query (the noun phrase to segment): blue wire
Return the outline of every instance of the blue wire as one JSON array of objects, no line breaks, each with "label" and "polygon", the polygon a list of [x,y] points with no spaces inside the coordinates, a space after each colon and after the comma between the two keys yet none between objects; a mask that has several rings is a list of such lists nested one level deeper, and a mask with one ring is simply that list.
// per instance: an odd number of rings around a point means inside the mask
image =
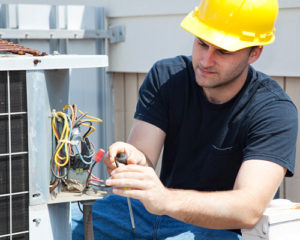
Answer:
[{"label": "blue wire", "polygon": [[80,153],[78,148],[77,145],[74,145],[79,156],[82,162],[88,165],[92,164],[93,162],[93,160],[92,160],[89,162],[85,161],[82,157],[81,153]]},{"label": "blue wire", "polygon": [[86,158],[93,158],[94,157],[96,153],[95,149],[94,148],[94,152],[90,155],[89,156],[85,155],[83,156]]}]

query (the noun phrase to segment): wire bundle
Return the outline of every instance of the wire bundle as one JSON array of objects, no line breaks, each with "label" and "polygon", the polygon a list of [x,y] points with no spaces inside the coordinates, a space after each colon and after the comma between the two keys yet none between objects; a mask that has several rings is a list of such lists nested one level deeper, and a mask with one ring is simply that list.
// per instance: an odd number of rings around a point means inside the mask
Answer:
[{"label": "wire bundle", "polygon": [[[52,180],[50,184],[50,193],[54,190],[58,184],[60,179],[66,178],[70,169],[70,168],[77,169],[83,169],[87,170],[93,162],[93,158],[95,154],[95,147],[93,143],[89,141],[88,137],[95,131],[94,122],[102,122],[102,120],[88,115],[79,110],[76,105],[67,104],[63,108],[61,112],[56,112],[54,109],[52,115],[52,129],[55,136],[56,144],[55,152],[51,160]],[[87,128],[86,132],[81,137],[81,128]]]}]

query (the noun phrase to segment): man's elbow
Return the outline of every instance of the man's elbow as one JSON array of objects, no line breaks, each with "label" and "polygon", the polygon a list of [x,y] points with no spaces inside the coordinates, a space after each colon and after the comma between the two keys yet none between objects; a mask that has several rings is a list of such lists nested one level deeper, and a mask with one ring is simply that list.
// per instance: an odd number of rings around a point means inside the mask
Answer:
[{"label": "man's elbow", "polygon": [[263,214],[264,211],[261,209],[250,208],[244,215],[242,221],[241,219],[241,224],[240,228],[249,229],[253,228],[257,223],[260,219]]}]

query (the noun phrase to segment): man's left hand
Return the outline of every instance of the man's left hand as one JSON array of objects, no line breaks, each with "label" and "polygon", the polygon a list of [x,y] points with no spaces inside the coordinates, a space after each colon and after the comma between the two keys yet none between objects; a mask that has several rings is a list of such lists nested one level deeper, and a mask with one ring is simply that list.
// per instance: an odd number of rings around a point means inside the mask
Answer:
[{"label": "man's left hand", "polygon": [[140,200],[148,211],[154,214],[160,215],[164,214],[165,207],[164,207],[168,200],[170,195],[170,190],[165,187],[159,179],[155,172],[153,168],[149,167],[142,166],[136,165],[126,165],[115,169],[111,172],[111,176],[106,182],[106,184],[113,187],[113,193],[121,196],[133,198]]}]

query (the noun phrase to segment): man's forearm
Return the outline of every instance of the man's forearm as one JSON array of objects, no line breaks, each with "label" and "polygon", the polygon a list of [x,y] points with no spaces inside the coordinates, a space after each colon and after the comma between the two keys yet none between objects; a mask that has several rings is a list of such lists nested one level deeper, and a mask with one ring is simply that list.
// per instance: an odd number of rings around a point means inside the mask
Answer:
[{"label": "man's forearm", "polygon": [[187,223],[196,225],[207,228],[222,229],[226,229],[249,228],[253,227],[263,213],[264,207],[256,207],[259,205],[255,202],[255,198],[248,197],[248,200],[242,191],[238,190],[214,192],[202,192],[190,190],[177,190],[169,189],[169,196],[164,203],[166,205],[164,215],[168,215],[172,217]]}]

